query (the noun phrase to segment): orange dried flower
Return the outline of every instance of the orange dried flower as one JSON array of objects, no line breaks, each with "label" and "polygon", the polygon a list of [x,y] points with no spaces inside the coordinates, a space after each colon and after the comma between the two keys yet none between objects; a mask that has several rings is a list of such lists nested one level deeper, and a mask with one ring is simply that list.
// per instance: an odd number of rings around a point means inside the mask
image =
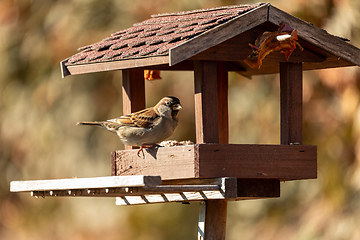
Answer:
[{"label": "orange dried flower", "polygon": [[154,80],[161,79],[160,75],[160,71],[158,70],[144,70],[144,79],[147,80],[151,80],[149,81]]},{"label": "orange dried flower", "polygon": [[264,32],[261,36],[256,39],[255,45],[249,44],[252,49],[252,53],[248,57],[248,58],[244,60],[251,68],[259,67],[262,65],[262,61],[269,53],[277,51],[281,51],[287,60],[298,45],[301,51],[303,50],[302,46],[297,42],[298,39],[297,34],[297,30],[292,28],[284,23],[281,23],[278,30],[275,32]]}]

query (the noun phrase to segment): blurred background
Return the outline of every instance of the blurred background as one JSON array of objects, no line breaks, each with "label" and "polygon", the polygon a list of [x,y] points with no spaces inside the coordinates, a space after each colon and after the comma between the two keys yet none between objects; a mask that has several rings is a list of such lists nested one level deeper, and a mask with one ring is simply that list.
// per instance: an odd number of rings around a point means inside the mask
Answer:
[{"label": "blurred background", "polygon": [[[55,198],[35,199],[27,194],[9,193],[9,181],[22,180],[106,176],[110,175],[110,152],[124,147],[115,135],[97,128],[77,127],[76,122],[86,120],[104,120],[120,116],[122,112],[121,99],[121,71],[70,76],[62,80],[59,62],[76,53],[78,48],[101,40],[112,33],[129,27],[133,24],[149,18],[151,14],[181,11],[246,3],[253,1],[217,0],[131,0],[64,0],[58,1],[36,0],[0,0],[0,239],[12,240],[31,239],[72,239],[76,240],[111,239],[157,240],[162,239],[196,239],[197,233],[198,203],[183,205],[179,203],[123,207],[115,206],[114,198]],[[360,239],[360,72],[358,67],[304,72],[304,144],[318,145],[318,179],[281,183],[281,197],[277,199],[230,202],[228,208],[227,240],[244,239],[296,239],[300,240],[321,239]],[[255,77],[251,80],[231,72],[229,85],[230,143],[258,143],[279,144],[279,75]],[[360,0],[277,0],[270,2],[275,6],[334,34],[350,39],[353,45],[360,47]],[[147,106],[151,106],[165,95],[176,95],[181,99],[183,107],[179,127],[171,139],[195,141],[194,123],[193,72],[163,72],[161,81],[146,82],[146,96]]]}]

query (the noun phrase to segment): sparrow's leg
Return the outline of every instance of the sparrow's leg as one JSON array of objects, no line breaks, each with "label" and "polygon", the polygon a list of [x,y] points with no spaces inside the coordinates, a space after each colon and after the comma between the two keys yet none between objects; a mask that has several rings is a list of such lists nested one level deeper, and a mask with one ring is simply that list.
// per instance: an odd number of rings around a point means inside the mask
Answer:
[{"label": "sparrow's leg", "polygon": [[144,145],[140,146],[140,148],[137,153],[137,156],[140,157],[140,152],[143,151],[144,148],[149,148],[159,146],[158,144],[142,144]]},{"label": "sparrow's leg", "polygon": [[141,146],[137,153],[137,155],[140,159],[140,152],[143,151],[144,146]]}]

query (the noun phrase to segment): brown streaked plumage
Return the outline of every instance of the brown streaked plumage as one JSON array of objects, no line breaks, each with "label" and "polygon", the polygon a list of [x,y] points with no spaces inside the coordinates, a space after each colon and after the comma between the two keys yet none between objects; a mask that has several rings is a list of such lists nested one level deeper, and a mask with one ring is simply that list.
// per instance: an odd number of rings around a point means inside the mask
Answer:
[{"label": "brown streaked plumage", "polygon": [[138,153],[138,155],[143,147],[155,145],[166,139],[172,135],[178,124],[178,111],[182,108],[178,98],[169,96],[163,98],[153,107],[147,108],[143,110],[119,117],[120,118],[111,119],[106,121],[92,122],[78,122],[77,125],[95,125],[106,129],[111,132],[116,133],[125,145],[134,146],[140,146],[141,148]]}]

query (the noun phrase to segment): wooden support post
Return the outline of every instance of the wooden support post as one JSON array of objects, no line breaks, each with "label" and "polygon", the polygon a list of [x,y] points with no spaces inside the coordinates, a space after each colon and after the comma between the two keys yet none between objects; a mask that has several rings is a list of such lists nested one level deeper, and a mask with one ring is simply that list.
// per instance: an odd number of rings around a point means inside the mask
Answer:
[{"label": "wooden support post", "polygon": [[[228,143],[228,136],[227,83],[227,71],[223,63],[219,63],[211,61],[196,61],[194,64],[195,100],[196,139],[198,143]],[[204,240],[224,240],[226,231],[227,205],[227,200],[208,200],[205,202],[204,235]]]},{"label": "wooden support post", "polygon": [[[135,68],[133,69],[128,69],[122,70],[122,83],[123,105],[123,115],[129,114],[143,109],[145,108],[145,91],[144,74],[144,70],[141,68]],[[126,151],[133,148],[130,146],[125,146]]]},{"label": "wooden support post", "polygon": [[196,143],[219,143],[219,131],[218,108],[217,78],[217,66],[216,62],[210,61],[195,61],[194,64],[194,71],[195,93],[195,111],[196,133]]},{"label": "wooden support post", "polygon": [[205,240],[225,240],[226,230],[227,208],[227,201],[225,200],[208,200],[206,201],[205,224]]},{"label": "wooden support post", "polygon": [[229,128],[228,107],[228,72],[226,64],[223,62],[218,62],[217,65],[217,80],[218,92],[217,90],[218,96],[218,110],[219,132],[219,143],[228,143],[229,141]]},{"label": "wooden support post", "polygon": [[280,93],[281,115],[281,144],[287,145],[290,144],[303,144],[302,124],[302,101],[303,97],[302,84],[303,84],[302,77],[302,63],[298,63],[280,62]]},{"label": "wooden support post", "polygon": [[[198,240],[214,240],[225,239],[226,231],[227,204],[227,201],[213,200],[208,200],[200,203],[199,211],[198,232]],[[212,221],[208,221],[208,219],[213,219]]]}]

